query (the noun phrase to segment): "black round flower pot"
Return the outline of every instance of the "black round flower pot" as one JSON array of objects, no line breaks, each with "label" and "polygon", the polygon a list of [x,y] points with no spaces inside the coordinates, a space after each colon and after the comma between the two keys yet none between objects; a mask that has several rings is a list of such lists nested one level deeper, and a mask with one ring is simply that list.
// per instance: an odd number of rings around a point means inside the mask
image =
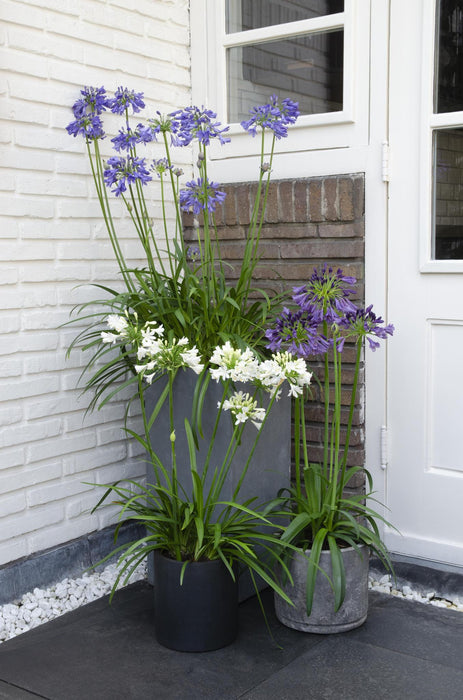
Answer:
[{"label": "black round flower pot", "polygon": [[182,584],[180,584],[180,574],[184,563],[172,559],[159,552],[155,552],[154,561],[154,587],[155,631],[158,642],[164,646],[179,651],[198,652],[214,650],[231,644],[236,638],[238,631],[238,586],[221,560],[188,563],[185,570]]}]

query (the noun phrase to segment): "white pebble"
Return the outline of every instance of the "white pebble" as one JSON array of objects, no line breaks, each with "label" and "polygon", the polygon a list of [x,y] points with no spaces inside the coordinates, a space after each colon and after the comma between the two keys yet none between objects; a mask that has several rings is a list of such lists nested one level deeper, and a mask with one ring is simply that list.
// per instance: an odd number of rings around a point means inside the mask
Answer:
[{"label": "white pebble", "polygon": [[442,608],[450,608],[458,611],[463,612],[463,601],[458,597],[454,600],[449,600],[438,598],[435,591],[429,591],[425,593],[420,593],[414,590],[408,585],[403,585],[401,589],[392,587],[391,578],[388,574],[377,579],[370,575],[369,578],[369,588],[376,592],[392,594],[393,596],[419,602],[423,604],[430,604]]},{"label": "white pebble", "polygon": [[[12,638],[78,607],[101,597],[109,593],[118,575],[117,565],[113,564],[101,571],[90,574],[86,572],[83,576],[74,580],[67,578],[45,590],[37,587],[32,591],[24,594],[20,600],[0,606],[0,643]],[[147,572],[146,563],[142,563],[129,581],[133,582],[146,578]],[[117,588],[122,587],[121,581]]]}]

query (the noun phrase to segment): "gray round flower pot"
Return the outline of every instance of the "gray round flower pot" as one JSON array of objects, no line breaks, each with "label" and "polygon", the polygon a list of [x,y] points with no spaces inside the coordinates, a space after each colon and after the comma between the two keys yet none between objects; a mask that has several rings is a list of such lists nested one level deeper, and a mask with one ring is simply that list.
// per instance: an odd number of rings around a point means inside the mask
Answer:
[{"label": "gray round flower pot", "polygon": [[[346,576],[346,593],[344,602],[336,613],[334,607],[334,594],[326,577],[319,571],[317,575],[313,604],[310,616],[306,613],[306,593],[307,559],[311,552],[294,552],[288,566],[292,576],[294,585],[288,580],[282,580],[281,585],[294,604],[293,608],[275,593],[275,607],[277,618],[285,625],[296,630],[318,634],[329,634],[347,631],[362,625],[366,619],[368,610],[368,587],[369,549],[363,544],[359,549],[360,553],[351,547],[342,550],[343,559]],[[330,555],[330,551],[322,551],[320,561],[321,568],[331,577],[332,573]]]}]

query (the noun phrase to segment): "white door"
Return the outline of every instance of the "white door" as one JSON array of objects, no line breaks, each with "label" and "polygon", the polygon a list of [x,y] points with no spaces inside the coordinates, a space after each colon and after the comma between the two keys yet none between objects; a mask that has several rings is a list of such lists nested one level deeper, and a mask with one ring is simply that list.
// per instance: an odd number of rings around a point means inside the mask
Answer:
[{"label": "white door", "polygon": [[396,325],[396,333],[388,344],[388,426],[389,458],[386,473],[386,499],[391,521],[402,533],[386,532],[386,541],[391,551],[463,567],[463,88],[463,3],[459,0],[391,0],[390,33],[390,113],[389,132],[390,154],[388,265],[389,302],[388,319]]}]

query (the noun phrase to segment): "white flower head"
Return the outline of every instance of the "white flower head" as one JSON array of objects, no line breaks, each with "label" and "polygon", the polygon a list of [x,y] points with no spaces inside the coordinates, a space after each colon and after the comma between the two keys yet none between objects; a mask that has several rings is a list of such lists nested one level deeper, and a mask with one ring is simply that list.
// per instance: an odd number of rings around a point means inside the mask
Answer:
[{"label": "white flower head", "polygon": [[244,350],[233,348],[228,340],[223,346],[216,347],[209,362],[218,366],[217,368],[210,368],[211,377],[217,381],[229,379],[240,382],[248,382],[256,379],[258,372],[259,363],[252,351],[248,347]]},{"label": "white flower head", "polygon": [[107,324],[110,329],[115,331],[122,336],[126,335],[127,331],[129,325],[127,317],[113,314],[110,314],[107,318]]},{"label": "white flower head", "polygon": [[285,378],[290,385],[289,395],[297,397],[301,395],[306,387],[310,385],[312,377],[312,373],[308,370],[306,362],[303,358],[296,358],[287,352],[273,354],[272,359],[280,366]]},{"label": "white flower head", "polygon": [[118,334],[104,331],[102,332],[101,333],[101,338],[103,343],[105,343],[112,344],[117,342],[119,338]]},{"label": "white flower head", "polygon": [[265,409],[258,406],[257,401],[252,398],[249,394],[238,391],[233,394],[230,398],[224,401],[223,406],[223,410],[230,410],[234,419],[235,425],[246,423],[249,419],[257,429],[260,429],[266,413]]},{"label": "white flower head", "polygon": [[195,345],[192,348],[180,353],[180,356],[186,366],[193,370],[196,374],[200,374],[204,368],[204,364],[201,362],[201,358],[197,349]]},{"label": "white flower head", "polygon": [[146,356],[155,357],[160,352],[162,340],[160,339],[158,334],[155,329],[144,327],[141,332],[141,344],[137,352],[138,359],[141,359]]},{"label": "white flower head", "polygon": [[304,390],[310,383],[312,375],[308,370],[304,358],[296,358],[287,352],[273,354],[271,359],[262,362],[259,368],[259,374],[258,378],[264,388],[272,394],[286,381],[290,384],[288,395],[294,397],[300,396]]}]

